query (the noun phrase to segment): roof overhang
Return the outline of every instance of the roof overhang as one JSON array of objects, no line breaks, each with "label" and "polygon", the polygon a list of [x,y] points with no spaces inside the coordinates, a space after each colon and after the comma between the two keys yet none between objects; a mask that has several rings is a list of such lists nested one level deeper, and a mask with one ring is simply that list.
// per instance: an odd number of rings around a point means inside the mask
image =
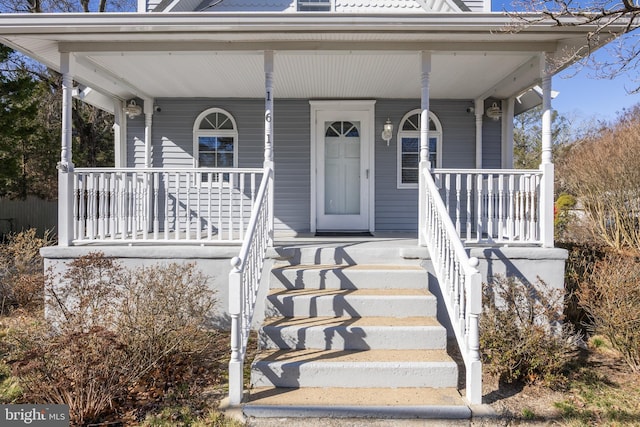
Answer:
[{"label": "roof overhang", "polygon": [[[595,27],[583,26],[557,26],[553,22],[539,21],[517,31],[506,30],[515,23],[509,16],[497,13],[481,14],[476,13],[365,15],[322,13],[199,13],[54,14],[0,14],[0,41],[55,70],[60,70],[61,52],[72,52],[75,62],[73,74],[77,82],[115,99],[178,97],[262,97],[264,93],[263,51],[275,51],[275,93],[278,98],[414,98],[420,97],[421,51],[432,52],[432,70],[430,78],[431,97],[451,99],[503,98],[514,97],[540,82],[541,55],[554,59],[554,73],[578,60],[585,51],[586,36]],[[601,37],[599,47],[613,38],[612,34]]]}]

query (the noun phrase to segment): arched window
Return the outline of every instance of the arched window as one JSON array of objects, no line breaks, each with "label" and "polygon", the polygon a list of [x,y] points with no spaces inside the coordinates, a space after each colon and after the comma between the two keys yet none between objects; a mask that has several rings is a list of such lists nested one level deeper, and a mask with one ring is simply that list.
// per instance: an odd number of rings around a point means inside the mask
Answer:
[{"label": "arched window", "polygon": [[[397,136],[397,184],[398,188],[418,188],[418,183],[419,164],[420,156],[420,120],[421,110],[417,109],[409,112],[402,118]],[[428,135],[429,145],[429,159],[433,167],[441,167],[442,126],[436,115],[429,111],[429,131]]]},{"label": "arched window", "polygon": [[194,166],[202,168],[228,168],[237,167],[238,139],[238,135],[236,123],[233,117],[225,110],[218,108],[212,108],[203,112],[196,118],[193,129],[194,141]]}]

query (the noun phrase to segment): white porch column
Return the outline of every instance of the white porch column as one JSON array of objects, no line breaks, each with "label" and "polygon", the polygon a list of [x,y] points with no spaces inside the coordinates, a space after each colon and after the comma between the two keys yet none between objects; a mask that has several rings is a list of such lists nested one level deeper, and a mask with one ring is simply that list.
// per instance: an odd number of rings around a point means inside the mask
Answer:
[{"label": "white porch column", "polygon": [[145,167],[149,169],[152,165],[152,128],[153,108],[154,100],[149,98],[144,98],[144,108],[143,108],[145,119],[145,126],[144,130],[145,140]]},{"label": "white porch column", "polygon": [[[273,87],[274,59],[274,55],[273,51],[264,51],[264,58],[265,86],[265,135],[264,158],[264,167],[274,169],[273,152],[273,108],[274,104]],[[270,224],[269,228],[270,232],[269,243],[271,247],[273,243],[274,193],[274,189],[275,170],[270,179],[269,186],[269,197],[268,201],[269,218]]]},{"label": "white porch column", "polygon": [[419,213],[418,243],[422,246],[426,246],[426,237],[424,232],[426,225],[426,193],[427,189],[424,177],[424,173],[431,171],[431,165],[429,159],[429,140],[428,136],[429,130],[429,105],[430,97],[429,92],[431,65],[431,52],[423,51],[421,54],[422,58],[421,65],[421,112],[420,135],[420,147],[419,180]]},{"label": "white porch column", "polygon": [[501,151],[502,155],[501,160],[501,167],[504,169],[513,169],[513,163],[514,128],[513,127],[515,103],[515,98],[511,98],[502,101],[503,120],[502,121],[502,136]]},{"label": "white porch column", "polygon": [[115,168],[122,168],[126,167],[126,116],[124,113],[124,103],[120,100],[114,99],[113,103],[114,105],[114,152]]},{"label": "white porch column", "polygon": [[542,99],[542,149],[540,170],[543,174],[541,186],[540,217],[540,221],[541,239],[543,247],[554,247],[554,241],[554,166],[552,160],[552,115],[551,96],[552,84],[551,73],[547,62],[546,55],[541,55]]},{"label": "white porch column", "polygon": [[476,139],[475,144],[475,166],[478,170],[482,168],[482,157],[483,151],[482,147],[483,143],[483,127],[484,105],[485,98],[479,98],[475,100],[474,110],[475,112],[475,128],[476,132],[475,139]]},{"label": "white porch column", "polygon": [[74,238],[73,233],[73,211],[74,191],[73,174],[74,166],[72,162],[72,103],[73,81],[73,70],[74,60],[72,54],[68,52],[62,52],[60,59],[60,68],[62,75],[62,90],[61,157],[58,167],[58,246],[69,246]]}]

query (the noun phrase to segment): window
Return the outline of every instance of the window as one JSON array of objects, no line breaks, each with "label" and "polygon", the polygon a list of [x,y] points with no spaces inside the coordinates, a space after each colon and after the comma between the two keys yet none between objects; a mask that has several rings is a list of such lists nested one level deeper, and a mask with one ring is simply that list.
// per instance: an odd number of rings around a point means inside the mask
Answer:
[{"label": "window", "polygon": [[[197,118],[194,124],[194,166],[202,168],[228,168],[237,167],[237,143],[238,137],[236,123],[232,116],[227,112],[218,108],[211,108],[201,113]],[[207,180],[207,176],[203,174],[202,178],[203,182]]]},{"label": "window", "polygon": [[[419,165],[420,155],[420,120],[421,110],[417,109],[411,111],[404,116],[401,122],[397,136],[397,184],[398,188],[418,188],[418,182]],[[429,110],[429,131],[428,135],[429,147],[429,159],[433,167],[440,167],[441,159],[442,129],[441,124],[435,115]]]},{"label": "window", "polygon": [[298,3],[298,11],[305,11],[309,12],[318,11],[331,11],[332,9],[331,4],[331,0],[298,0],[297,5]]}]

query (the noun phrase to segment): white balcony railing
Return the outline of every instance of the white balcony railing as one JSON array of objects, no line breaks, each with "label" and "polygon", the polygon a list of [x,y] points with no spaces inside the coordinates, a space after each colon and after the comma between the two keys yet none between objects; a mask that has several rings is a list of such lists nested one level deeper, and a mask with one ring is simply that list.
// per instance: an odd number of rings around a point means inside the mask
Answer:
[{"label": "white balcony railing", "polygon": [[469,258],[458,235],[429,170],[425,168],[423,172],[424,186],[424,205],[421,210],[424,215],[424,228],[419,231],[428,249],[437,279],[466,369],[466,397],[471,404],[480,404],[482,399],[482,369],[479,350],[479,317],[482,311],[482,289],[481,276],[476,267],[479,263],[477,258]]},{"label": "white balcony railing", "polygon": [[263,169],[190,169],[83,168],[72,171],[73,187],[72,199],[73,219],[72,243],[127,241],[152,242],[160,241],[193,242],[241,242],[244,237]]},{"label": "white balcony railing", "polygon": [[231,262],[233,268],[229,275],[229,312],[231,320],[231,356],[229,364],[229,400],[231,405],[238,405],[242,401],[243,393],[243,370],[247,345],[257,297],[262,276],[266,251],[273,238],[273,225],[271,212],[273,208],[273,170],[266,167],[259,189],[243,243],[238,256],[233,258]]},{"label": "white balcony railing", "polygon": [[540,244],[542,239],[540,210],[541,206],[541,186],[543,175],[540,170],[461,169],[434,169],[433,178],[458,235],[467,243],[515,243]]}]

